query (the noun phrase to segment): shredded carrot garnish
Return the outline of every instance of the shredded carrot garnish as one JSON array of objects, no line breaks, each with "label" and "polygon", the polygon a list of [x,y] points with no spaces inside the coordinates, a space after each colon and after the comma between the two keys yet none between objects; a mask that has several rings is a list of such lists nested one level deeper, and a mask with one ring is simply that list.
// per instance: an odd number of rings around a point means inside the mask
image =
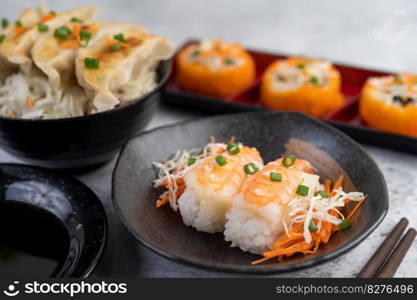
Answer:
[{"label": "shredded carrot garnish", "polygon": [[329,194],[331,191],[331,183],[330,179],[325,179],[324,188],[325,186],[325,192]]},{"label": "shredded carrot garnish", "polygon": [[336,182],[335,183],[333,187],[333,190],[337,189],[342,186],[343,181],[344,177],[343,175],[340,175]]},{"label": "shredded carrot garnish", "polygon": [[346,218],[346,219],[350,220],[357,211],[366,200],[367,199],[367,195],[365,198],[357,203],[353,209]]},{"label": "shredded carrot garnish", "polygon": [[78,45],[78,41],[76,40],[68,40],[70,41],[66,41],[61,44],[60,47],[64,49],[70,49],[74,47],[77,47]]},{"label": "shredded carrot garnish", "polygon": [[42,24],[54,18],[56,16],[52,13],[49,13],[45,15],[41,18],[40,23]]},{"label": "shredded carrot garnish", "polygon": [[13,29],[13,33],[18,36],[19,35],[20,35],[26,31],[27,29],[26,27],[22,26],[14,26]]},{"label": "shredded carrot garnish", "polygon": [[79,24],[74,24],[72,27],[72,31],[71,31],[73,36],[76,37],[77,41],[80,42],[80,37],[81,25]]},{"label": "shredded carrot garnish", "polygon": [[36,104],[35,100],[29,97],[28,96],[25,100],[25,103],[28,108],[33,108]]},{"label": "shredded carrot garnish", "polygon": [[[185,183],[183,179],[184,178],[180,178],[176,180],[177,189],[176,193],[176,197],[178,197],[182,195],[183,194],[186,187]],[[157,209],[158,208],[168,203],[169,203],[170,199],[169,193],[162,198],[157,201],[155,205]],[[171,187],[171,184],[170,184],[165,181],[164,182],[163,184],[168,188]]]},{"label": "shredded carrot garnish", "polygon": [[6,117],[10,118],[14,118],[15,116],[12,112],[8,112],[6,115]]},{"label": "shredded carrot garnish", "polygon": [[107,45],[111,47],[112,46],[116,44],[120,44],[122,48],[127,48],[130,46],[127,43],[121,42],[117,40],[113,40],[109,39],[106,37],[105,36],[104,40]]},{"label": "shredded carrot garnish", "polygon": [[[329,222],[323,221],[320,231],[312,232],[312,240],[309,244],[305,242],[303,230],[303,222],[294,224],[288,233],[288,235],[283,235],[273,243],[271,250],[263,253],[264,258],[252,262],[252,264],[257,264],[262,263],[273,258],[277,258],[280,262],[286,257],[292,256],[297,253],[306,254],[316,253],[318,250],[320,245],[327,243],[334,232],[338,230],[339,227]],[[342,186],[344,177],[341,175],[334,184],[332,189],[332,182],[327,178],[324,183],[326,193],[333,194],[335,189],[337,189]],[[360,201],[350,213],[347,219],[354,215],[366,198]],[[332,210],[329,214],[336,217],[341,217],[337,212]]]}]

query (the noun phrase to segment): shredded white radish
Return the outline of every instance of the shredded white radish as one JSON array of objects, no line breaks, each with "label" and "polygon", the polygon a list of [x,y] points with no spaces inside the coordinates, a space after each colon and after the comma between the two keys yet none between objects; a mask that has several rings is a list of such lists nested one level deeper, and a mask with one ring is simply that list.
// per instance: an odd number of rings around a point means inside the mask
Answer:
[{"label": "shredded white radish", "polygon": [[[316,219],[318,230],[320,230],[323,222],[328,222],[335,225],[339,225],[344,218],[343,214],[337,209],[345,206],[345,200],[348,199],[352,201],[358,202],[365,199],[365,195],[360,192],[351,192],[347,193],[342,190],[342,187],[334,190],[334,195],[324,199],[321,195],[314,196],[314,193],[310,192],[308,196],[304,197],[295,197],[289,204],[290,211],[288,215],[290,219],[289,229],[296,223],[303,223],[303,233],[306,244],[312,242],[312,236],[309,227],[311,220]],[[331,211],[335,211],[341,218],[336,217],[330,214]]]},{"label": "shredded white radish", "polygon": [[[175,212],[178,208],[176,192],[178,191],[177,180],[183,178],[189,170],[196,167],[203,159],[225,150],[227,145],[223,143],[209,143],[202,149],[193,149],[188,151],[184,150],[178,150],[173,157],[169,160],[161,162],[153,162],[154,166],[159,169],[158,178],[154,182],[154,187],[157,188],[162,186],[167,187],[167,191],[160,195],[159,199],[163,198],[167,195],[169,195],[170,205]],[[188,166],[189,158],[193,158],[196,160],[194,164]]]}]

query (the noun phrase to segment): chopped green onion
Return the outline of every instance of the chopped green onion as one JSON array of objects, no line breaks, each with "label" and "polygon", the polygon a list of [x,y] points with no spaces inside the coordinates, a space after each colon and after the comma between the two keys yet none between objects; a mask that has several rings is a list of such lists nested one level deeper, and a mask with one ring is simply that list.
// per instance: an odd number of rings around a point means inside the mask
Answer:
[{"label": "chopped green onion", "polygon": [[52,10],[49,12],[49,13],[55,16],[56,14],[56,12]]},{"label": "chopped green onion", "polygon": [[54,33],[54,36],[60,39],[67,39],[70,34],[71,34],[71,30],[66,26],[62,26],[58,28],[57,28]]},{"label": "chopped green onion", "polygon": [[327,193],[324,191],[319,191],[315,193],[314,196],[318,196],[319,195],[323,198],[327,198],[329,197]]},{"label": "chopped green onion", "polygon": [[342,222],[342,223],[339,224],[339,228],[340,230],[344,230],[350,228],[352,225],[348,219],[344,219]]},{"label": "chopped green onion", "polygon": [[115,43],[117,44],[113,44],[111,47],[112,52],[113,51],[117,51],[121,49],[121,44],[119,43]]},{"label": "chopped green onion", "polygon": [[83,23],[83,20],[82,20],[78,18],[74,17],[69,20],[73,23]]},{"label": "chopped green onion", "polygon": [[240,148],[239,148],[238,144],[234,143],[229,143],[226,148],[226,150],[227,150],[229,154],[234,155],[238,154],[240,152]]},{"label": "chopped green onion", "polygon": [[0,37],[0,44],[3,43],[4,39],[5,41],[6,35],[2,34],[1,34]]},{"label": "chopped green onion", "polygon": [[271,172],[270,173],[270,179],[271,181],[280,182],[282,181],[282,175],[281,173]]},{"label": "chopped green onion", "polygon": [[191,56],[194,57],[195,57],[199,56],[200,52],[199,50],[195,50],[191,52]]},{"label": "chopped green onion", "polygon": [[309,187],[304,185],[298,185],[296,192],[296,194],[303,196],[307,196],[309,192]]},{"label": "chopped green onion", "polygon": [[227,65],[232,65],[236,62],[235,61],[233,58],[227,57],[225,58],[224,59],[224,63]]},{"label": "chopped green onion", "polygon": [[120,42],[125,42],[124,35],[121,33],[114,35],[114,39],[119,41]]},{"label": "chopped green onion", "polygon": [[312,220],[311,219],[308,227],[308,228],[310,232],[314,232],[318,230],[318,228],[314,221]]},{"label": "chopped green onion", "polygon": [[98,69],[99,67],[99,60],[95,58],[92,58],[86,57],[84,60],[85,67],[91,69]]},{"label": "chopped green onion", "polygon": [[41,32],[47,32],[49,30],[49,26],[45,24],[38,24],[38,31]]},{"label": "chopped green onion", "polygon": [[318,84],[318,78],[315,76],[311,76],[309,80],[311,84],[316,85]]},{"label": "chopped green onion", "polygon": [[304,69],[305,65],[303,64],[299,64],[298,63],[297,68],[301,70],[302,69]]},{"label": "chopped green onion", "polygon": [[87,46],[91,38],[91,33],[87,31],[83,30],[81,30],[79,34],[80,38],[81,46],[83,47]]},{"label": "chopped green onion", "polygon": [[194,164],[196,164],[194,163],[198,160],[197,159],[193,157],[189,157],[188,160],[188,166],[190,166]]},{"label": "chopped green onion", "polygon": [[294,155],[287,155],[289,156],[285,156],[282,160],[282,165],[283,165],[288,168],[295,164],[296,158],[296,156]]},{"label": "chopped green onion", "polygon": [[227,162],[225,158],[221,155],[219,155],[215,157],[215,160],[219,166],[223,166],[227,164]]},{"label": "chopped green onion", "polygon": [[249,175],[252,175],[259,171],[259,169],[255,164],[251,162],[252,163],[249,163],[245,165],[244,166],[244,172]]},{"label": "chopped green onion", "polygon": [[8,27],[9,26],[9,22],[6,18],[2,18],[2,22],[1,20],[2,24],[2,28],[4,29]]},{"label": "chopped green onion", "polygon": [[16,20],[18,21],[15,21],[15,26],[19,27],[23,26],[22,22],[20,20]]}]

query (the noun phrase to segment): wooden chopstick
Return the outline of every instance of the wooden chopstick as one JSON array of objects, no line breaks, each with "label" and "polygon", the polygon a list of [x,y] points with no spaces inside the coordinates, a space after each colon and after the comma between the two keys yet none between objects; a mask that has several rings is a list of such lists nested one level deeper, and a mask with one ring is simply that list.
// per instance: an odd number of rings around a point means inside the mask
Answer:
[{"label": "wooden chopstick", "polygon": [[398,268],[401,263],[407,252],[411,246],[416,236],[417,232],[414,228],[410,228],[401,240],[397,247],[395,249],[385,263],[376,277],[379,278],[389,278],[393,277]]},{"label": "wooden chopstick", "polygon": [[381,245],[356,277],[361,278],[370,278],[375,277],[378,271],[383,265],[389,255],[397,244],[409,222],[406,218],[402,218],[399,222],[390,233]]}]

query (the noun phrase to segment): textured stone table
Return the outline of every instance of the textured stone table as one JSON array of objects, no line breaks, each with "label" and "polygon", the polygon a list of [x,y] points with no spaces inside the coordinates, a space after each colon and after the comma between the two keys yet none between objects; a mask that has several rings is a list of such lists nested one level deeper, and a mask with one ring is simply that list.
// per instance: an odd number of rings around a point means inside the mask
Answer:
[{"label": "textured stone table", "polygon": [[[100,1],[65,0],[61,1],[50,1],[54,9],[69,8],[75,5],[108,3],[100,18],[140,22],[155,32],[169,37],[178,44],[190,37],[219,37],[229,40],[237,40],[248,46],[272,51],[321,57],[340,62],[398,71],[417,71],[417,62],[414,51],[416,41],[417,19],[415,15],[417,3],[409,1],[365,1],[307,1],[252,1],[248,0],[234,1],[173,0],[167,1],[136,0]],[[405,154],[368,146],[364,146],[381,168],[386,178],[390,196],[390,209],[384,221],[368,239],[352,251],[335,260],[313,268],[283,275],[299,277],[346,277],[355,276],[395,223],[403,216],[408,217],[412,226],[417,227],[417,156]],[[77,176],[95,191],[105,205],[109,219],[110,237],[103,259],[94,273],[95,277],[119,276],[124,277],[202,277],[235,276],[231,274],[217,273],[179,265],[157,255],[137,243],[120,224],[113,212],[110,196],[111,171],[114,165],[114,161],[90,173]],[[204,112],[173,107],[161,106],[149,128],[177,122],[189,118],[206,115]],[[417,243],[414,244],[397,273],[397,277],[417,277]],[[24,6],[33,5],[38,1],[1,1],[0,8],[2,15],[13,16]],[[0,150],[0,162],[16,162],[20,161]]]}]

